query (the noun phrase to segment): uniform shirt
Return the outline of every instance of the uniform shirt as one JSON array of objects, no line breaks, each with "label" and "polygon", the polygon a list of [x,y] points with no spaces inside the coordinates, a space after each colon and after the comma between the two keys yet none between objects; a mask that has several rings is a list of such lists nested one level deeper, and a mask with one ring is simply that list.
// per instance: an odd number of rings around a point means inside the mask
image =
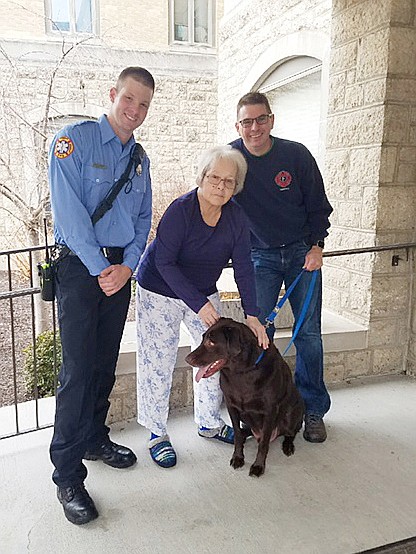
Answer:
[{"label": "uniform shirt", "polygon": [[99,247],[125,247],[123,263],[134,271],[145,246],[151,223],[151,185],[149,167],[149,160],[146,155],[141,162],[142,171],[140,176],[131,168],[131,179],[118,194],[111,209],[93,226],[90,217],[98,205],[122,174],[127,166],[135,141],[133,137],[124,145],[114,132],[105,115],[97,121],[83,121],[64,127],[55,137],[51,145],[49,156],[49,175],[55,239],[56,243],[67,245],[81,260],[93,276],[99,275],[109,264]]},{"label": "uniform shirt", "polygon": [[302,239],[311,244],[323,239],[328,235],[327,229],[330,227],[329,216],[332,212],[332,208],[326,196],[322,177],[315,160],[307,148],[299,143],[274,137],[271,137],[273,141],[272,149],[263,156],[255,156],[249,153],[240,137],[230,145],[242,152],[248,164],[248,170],[243,190],[233,198],[244,210],[250,222],[253,247],[264,248],[280,247]]},{"label": "uniform shirt", "polygon": [[196,188],[177,199],[168,207],[159,224],[155,240],[148,246],[138,268],[137,280],[143,288],[168,297],[181,299],[196,313],[208,302],[207,297],[217,291],[216,283],[224,267],[231,258],[233,265],[235,278],[240,294],[245,314],[257,316],[258,312],[256,302],[254,272],[250,256],[250,238],[247,221],[240,207],[230,201],[222,207],[221,217],[215,227],[208,226],[202,218]]}]

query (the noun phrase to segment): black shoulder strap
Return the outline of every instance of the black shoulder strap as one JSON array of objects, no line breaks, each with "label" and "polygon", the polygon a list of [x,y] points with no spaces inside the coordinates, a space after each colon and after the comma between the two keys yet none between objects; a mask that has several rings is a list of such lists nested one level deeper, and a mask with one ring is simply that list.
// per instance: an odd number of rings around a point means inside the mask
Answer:
[{"label": "black shoulder strap", "polygon": [[95,225],[105,214],[112,206],[115,199],[129,178],[133,165],[135,172],[144,157],[144,148],[137,142],[133,148],[132,148],[129,161],[125,170],[118,181],[113,186],[97,207],[91,217],[92,224]]}]

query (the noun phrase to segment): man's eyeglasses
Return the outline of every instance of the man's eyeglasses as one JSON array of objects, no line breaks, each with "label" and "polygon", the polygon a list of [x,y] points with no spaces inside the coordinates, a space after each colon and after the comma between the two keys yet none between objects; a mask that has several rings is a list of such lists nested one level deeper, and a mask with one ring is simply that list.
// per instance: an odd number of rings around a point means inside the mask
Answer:
[{"label": "man's eyeglasses", "polygon": [[251,128],[255,120],[257,124],[261,125],[265,125],[273,115],[274,114],[263,114],[255,118],[248,118],[240,120],[238,123],[240,123],[243,128]]},{"label": "man's eyeglasses", "polygon": [[227,189],[232,190],[236,187],[236,183],[235,179],[231,178],[222,178],[219,176],[215,174],[209,174],[205,175],[209,183],[214,186],[218,186],[221,182],[222,181]]}]

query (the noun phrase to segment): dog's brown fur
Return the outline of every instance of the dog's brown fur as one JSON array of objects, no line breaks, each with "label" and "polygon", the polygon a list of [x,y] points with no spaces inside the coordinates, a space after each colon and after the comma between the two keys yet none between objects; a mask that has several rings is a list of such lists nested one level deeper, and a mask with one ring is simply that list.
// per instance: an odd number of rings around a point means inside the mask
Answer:
[{"label": "dog's brown fur", "polygon": [[221,370],[220,383],[234,430],[234,452],[229,464],[235,469],[244,466],[244,455],[243,451],[246,435],[240,424],[242,422],[250,427],[258,442],[258,450],[256,459],[250,470],[250,475],[259,476],[263,474],[270,441],[279,436],[284,435],[282,450],[288,456],[294,453],[295,448],[293,443],[295,436],[302,426],[304,411],[304,404],[300,394],[294,385],[290,369],[274,345],[270,344],[260,361],[256,362],[263,350],[258,346],[256,337],[248,327],[229,318],[221,318],[217,323],[210,327],[204,335],[201,345],[186,357],[187,364],[200,368],[196,378],[208,377]]}]

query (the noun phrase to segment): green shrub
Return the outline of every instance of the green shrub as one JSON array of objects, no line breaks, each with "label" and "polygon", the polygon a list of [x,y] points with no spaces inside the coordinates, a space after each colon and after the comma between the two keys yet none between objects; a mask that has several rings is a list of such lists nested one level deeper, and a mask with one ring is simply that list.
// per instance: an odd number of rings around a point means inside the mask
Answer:
[{"label": "green shrub", "polygon": [[24,370],[24,377],[27,390],[31,396],[35,395],[35,384],[37,384],[38,394],[39,398],[55,395],[55,367],[58,372],[61,364],[61,345],[58,331],[56,334],[56,363],[54,366],[54,335],[53,331],[46,331],[38,335],[35,343],[36,361],[36,379],[35,376],[35,365],[33,345],[26,347],[23,351],[25,355]]}]

